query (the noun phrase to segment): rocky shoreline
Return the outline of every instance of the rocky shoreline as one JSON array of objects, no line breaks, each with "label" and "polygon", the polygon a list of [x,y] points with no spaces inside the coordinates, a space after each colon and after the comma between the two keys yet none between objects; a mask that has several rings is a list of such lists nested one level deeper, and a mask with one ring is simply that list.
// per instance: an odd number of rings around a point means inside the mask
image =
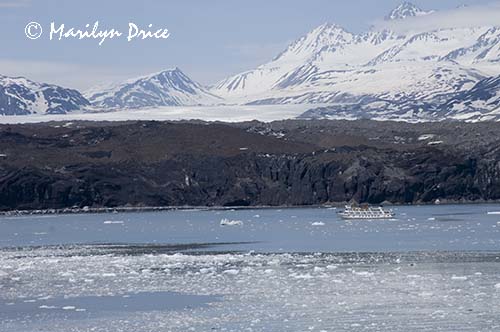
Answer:
[{"label": "rocky shoreline", "polygon": [[[96,214],[109,213],[109,214],[120,213],[149,212],[172,211],[222,211],[226,210],[278,209],[322,208],[342,208],[350,202],[345,202],[341,203],[337,202],[322,205],[294,206],[236,206],[232,207],[216,206],[161,206],[139,207],[103,207],[91,208],[87,207],[79,208],[48,209],[40,210],[16,210],[0,211],[0,216],[6,216],[11,217],[15,216],[38,215],[92,214]],[[398,206],[419,205],[459,205],[496,204],[500,204],[500,200],[492,201],[449,201],[419,204],[400,204],[388,202],[381,203],[381,205]]]},{"label": "rocky shoreline", "polygon": [[395,122],[360,121],[311,121],[289,120],[270,123],[252,122],[243,123],[169,122],[71,122],[11,125],[0,125],[0,211],[45,211],[40,213],[85,213],[87,209],[94,212],[159,210],[186,207],[212,208],[313,206],[352,201],[375,204],[428,204],[454,202],[494,202],[500,200],[500,123],[482,123],[474,124],[450,122],[411,124]]},{"label": "rocky shoreline", "polygon": [[[232,207],[215,206],[211,207],[203,206],[151,206],[149,207],[100,207],[92,208],[88,207],[78,208],[49,209],[39,210],[18,210],[0,211],[0,215],[7,216],[39,215],[51,215],[74,214],[85,214],[108,213],[122,213],[145,212],[172,211],[187,211],[194,210],[198,211],[219,210],[233,210],[256,209],[281,209],[302,208],[299,206],[282,206],[278,207],[272,206]],[[331,207],[335,205],[325,205],[324,208]],[[308,206],[308,208],[314,207],[316,206]]]}]

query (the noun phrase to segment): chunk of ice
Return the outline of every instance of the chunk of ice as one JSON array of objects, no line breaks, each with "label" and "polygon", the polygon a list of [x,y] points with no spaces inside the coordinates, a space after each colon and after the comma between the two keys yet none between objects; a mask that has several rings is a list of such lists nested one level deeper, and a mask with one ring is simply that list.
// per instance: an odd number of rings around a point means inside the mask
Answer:
[{"label": "chunk of ice", "polygon": [[467,280],[468,278],[465,276],[459,276],[453,275],[451,278],[452,280],[463,281]]},{"label": "chunk of ice", "polygon": [[225,218],[221,220],[220,223],[221,226],[242,226],[243,224],[244,223],[240,220],[230,220]]},{"label": "chunk of ice", "polygon": [[111,220],[107,220],[102,223],[107,224],[122,224],[125,222],[123,221],[117,221]]}]

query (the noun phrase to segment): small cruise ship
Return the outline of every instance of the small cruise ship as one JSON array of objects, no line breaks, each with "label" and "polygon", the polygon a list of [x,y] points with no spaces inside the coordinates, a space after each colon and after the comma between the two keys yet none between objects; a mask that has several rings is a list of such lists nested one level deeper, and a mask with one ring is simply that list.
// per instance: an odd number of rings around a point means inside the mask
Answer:
[{"label": "small cruise ship", "polygon": [[343,219],[391,219],[395,217],[395,213],[391,210],[387,210],[380,206],[375,207],[367,205],[360,206],[346,205],[344,210],[338,213]]}]

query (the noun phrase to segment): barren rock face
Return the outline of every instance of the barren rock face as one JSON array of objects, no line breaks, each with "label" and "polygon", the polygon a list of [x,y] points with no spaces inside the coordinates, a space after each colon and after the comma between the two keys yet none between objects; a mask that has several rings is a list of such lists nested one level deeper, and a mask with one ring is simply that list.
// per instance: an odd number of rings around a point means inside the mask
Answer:
[{"label": "barren rock face", "polygon": [[0,210],[81,207],[205,205],[247,206],[258,205],[306,205],[355,200],[360,202],[427,203],[436,201],[479,201],[500,199],[500,123],[469,124],[452,122],[442,123],[406,124],[391,122],[359,121],[284,121],[266,124],[257,122],[233,124],[187,122],[181,123],[153,122],[97,123],[82,122],[0,126]]}]

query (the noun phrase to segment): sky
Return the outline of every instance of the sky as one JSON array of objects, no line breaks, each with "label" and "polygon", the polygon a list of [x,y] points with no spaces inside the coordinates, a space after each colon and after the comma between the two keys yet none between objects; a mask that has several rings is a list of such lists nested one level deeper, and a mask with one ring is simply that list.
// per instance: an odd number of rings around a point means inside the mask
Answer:
[{"label": "sky", "polygon": [[[179,0],[172,1],[134,0],[92,0],[78,1],[52,0],[0,0],[0,38],[2,45],[0,56],[0,74],[11,76],[24,76],[30,79],[85,90],[93,86],[119,81],[177,66],[193,79],[203,84],[213,84],[224,78],[255,67],[272,59],[291,42],[316,27],[326,22],[336,23],[355,33],[366,31],[373,25],[381,24],[380,20],[399,4],[402,0],[240,0]],[[99,47],[99,41],[92,39],[77,40],[69,38],[49,40],[50,23],[54,22],[56,27],[63,23],[66,28],[85,29],[86,24],[94,25],[97,20],[101,30],[114,28],[123,32],[124,37],[105,40]],[[414,0],[415,4],[422,8],[445,11],[464,4],[477,6],[500,2],[489,0]],[[147,30],[150,23],[154,29],[166,28],[169,32],[168,39],[126,40],[129,21]],[[25,26],[30,22],[39,22],[43,30],[42,36],[36,40],[28,39],[25,34]]]}]

